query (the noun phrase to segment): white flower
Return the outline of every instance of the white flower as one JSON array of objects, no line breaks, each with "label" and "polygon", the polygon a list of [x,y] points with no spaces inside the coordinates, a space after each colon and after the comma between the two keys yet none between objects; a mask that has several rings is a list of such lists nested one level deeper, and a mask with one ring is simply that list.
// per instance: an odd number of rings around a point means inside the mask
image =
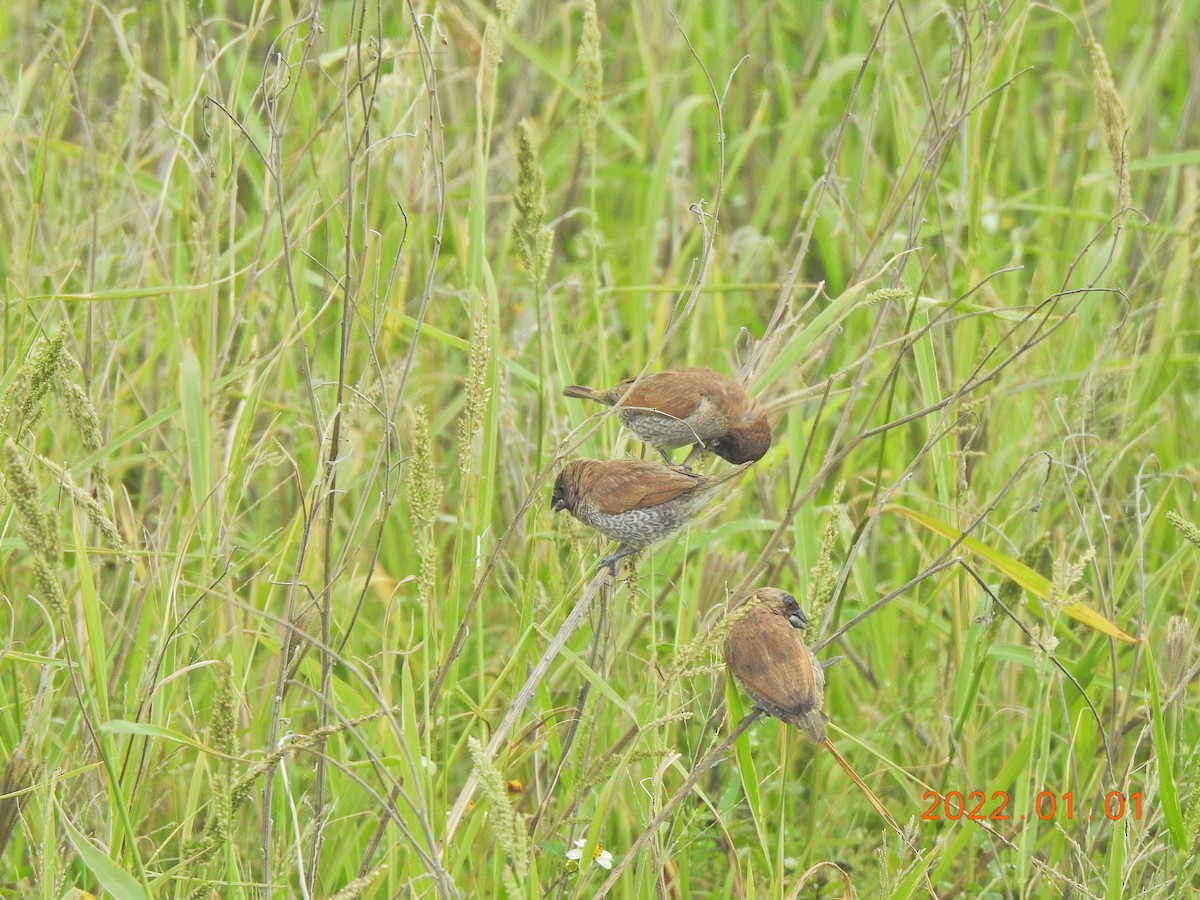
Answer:
[{"label": "white flower", "polygon": [[[593,863],[607,870],[611,870],[613,863],[613,856],[611,852],[605,849],[598,843],[593,854]],[[581,860],[583,853],[583,848],[586,842],[584,839],[579,839],[574,842],[574,848],[566,852],[566,858],[573,861],[577,862]]]}]

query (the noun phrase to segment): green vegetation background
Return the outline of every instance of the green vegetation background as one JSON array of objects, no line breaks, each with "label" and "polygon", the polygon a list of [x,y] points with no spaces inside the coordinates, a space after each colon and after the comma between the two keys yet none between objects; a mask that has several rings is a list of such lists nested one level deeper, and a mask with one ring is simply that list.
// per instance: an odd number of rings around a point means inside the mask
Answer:
[{"label": "green vegetation background", "polygon": [[[0,266],[3,312],[0,538],[0,894],[18,896],[594,896],[614,861],[618,897],[862,896],[1180,896],[1200,878],[1192,852],[1200,819],[1194,596],[1200,171],[1200,3],[841,2],[571,3],[146,3],[21,2],[0,8]],[[643,555],[610,587],[592,578],[606,542],[549,508],[549,484],[565,458],[640,453],[612,417],[559,395],[564,383],[595,384],[675,364],[741,369],[776,417],[776,445],[700,527]],[[772,719],[755,722],[631,857],[630,846],[749,707],[725,682],[712,630],[725,604],[766,583],[828,606],[824,636],[893,595],[831,644],[826,704],[833,742],[903,827],[896,835],[828,754]],[[925,791],[1007,792],[1009,821],[923,821]],[[1143,641],[1118,642],[1072,617],[1078,601]],[[1040,591],[1007,583],[1019,558],[1048,580]],[[544,655],[571,612],[581,624],[553,660]],[[1102,813],[1112,791],[1131,799],[1116,822]],[[954,547],[928,520],[980,542]],[[1033,804],[1045,791],[1057,811],[1041,822]]]}]

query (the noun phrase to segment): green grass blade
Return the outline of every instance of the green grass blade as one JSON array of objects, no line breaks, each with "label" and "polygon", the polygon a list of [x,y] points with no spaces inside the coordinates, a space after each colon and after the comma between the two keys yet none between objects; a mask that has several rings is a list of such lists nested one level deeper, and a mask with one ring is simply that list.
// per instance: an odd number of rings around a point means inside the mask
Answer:
[{"label": "green grass blade", "polygon": [[1188,849],[1190,841],[1184,829],[1177,787],[1174,777],[1174,767],[1173,752],[1168,738],[1159,691],[1157,678],[1152,655],[1146,653],[1145,660],[1148,689],[1151,705],[1154,746],[1157,765],[1159,797],[1167,826],[1176,850],[1181,853]]},{"label": "green grass blade", "polygon": [[149,896],[136,879],[105,854],[92,845],[86,836],[74,826],[70,820],[64,815],[61,820],[70,842],[83,863],[92,873],[103,888],[117,900],[148,900]]}]

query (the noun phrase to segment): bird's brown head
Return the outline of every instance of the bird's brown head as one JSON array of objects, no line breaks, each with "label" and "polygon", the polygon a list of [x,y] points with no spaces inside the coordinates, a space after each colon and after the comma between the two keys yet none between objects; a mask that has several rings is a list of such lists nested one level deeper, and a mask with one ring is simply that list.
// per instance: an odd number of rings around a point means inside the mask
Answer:
[{"label": "bird's brown head", "polygon": [[794,628],[805,628],[809,625],[807,617],[794,597],[789,593],[777,588],[770,587],[759,590],[747,597],[745,603],[757,603],[763,610],[787,619]]},{"label": "bird's brown head", "polygon": [[556,513],[565,509],[573,512],[579,496],[579,486],[581,482],[581,473],[587,461],[583,460],[573,460],[564,467],[557,476],[552,493],[552,510]]},{"label": "bird's brown head", "polygon": [[769,450],[772,440],[772,432],[770,424],[765,414],[755,407],[723,437],[711,443],[710,448],[715,454],[733,464],[740,464],[757,461]]}]

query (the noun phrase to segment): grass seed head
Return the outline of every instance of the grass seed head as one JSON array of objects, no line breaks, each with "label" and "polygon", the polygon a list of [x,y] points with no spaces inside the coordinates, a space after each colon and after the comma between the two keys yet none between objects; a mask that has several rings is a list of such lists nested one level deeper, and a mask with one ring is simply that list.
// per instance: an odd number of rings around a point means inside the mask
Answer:
[{"label": "grass seed head", "polygon": [[1193,523],[1176,512],[1171,511],[1166,514],[1167,521],[1187,540],[1200,548],[1200,529]]},{"label": "grass seed head", "polygon": [[66,364],[64,360],[66,332],[61,328],[51,339],[42,338],[35,343],[27,360],[19,367],[13,382],[0,401],[0,427],[18,441],[37,424],[44,412],[46,398]]},{"label": "grass seed head", "polygon": [[23,535],[33,557],[37,583],[44,602],[53,615],[60,618],[66,614],[66,604],[61,585],[61,547],[55,512],[41,503],[37,485],[16,444],[11,438],[5,440],[3,469],[8,493],[15,507]]},{"label": "grass seed head", "polygon": [[535,149],[532,128],[526,119],[518,124],[517,185],[513,200],[517,215],[513,228],[521,265],[532,281],[539,284],[545,280],[549,265],[549,255],[552,245],[552,231],[544,225],[546,211],[545,196],[545,179]]},{"label": "grass seed head", "polygon": [[1121,208],[1127,208],[1131,203],[1128,170],[1128,157],[1125,147],[1125,137],[1129,127],[1128,114],[1119,94],[1106,53],[1101,45],[1094,38],[1088,37],[1088,51],[1092,63],[1093,85],[1107,149],[1118,179],[1118,195]]},{"label": "grass seed head", "polygon": [[595,157],[597,148],[597,127],[603,92],[603,68],[600,44],[600,33],[595,0],[586,0],[584,7],[584,16],[578,56],[578,63],[582,76],[583,88],[581,102],[582,132],[582,146],[585,154]]},{"label": "grass seed head", "polygon": [[1179,615],[1170,617],[1167,625],[1166,646],[1166,656],[1164,678],[1167,687],[1173,689],[1178,685],[1191,662],[1192,652],[1192,629],[1186,616]]}]

